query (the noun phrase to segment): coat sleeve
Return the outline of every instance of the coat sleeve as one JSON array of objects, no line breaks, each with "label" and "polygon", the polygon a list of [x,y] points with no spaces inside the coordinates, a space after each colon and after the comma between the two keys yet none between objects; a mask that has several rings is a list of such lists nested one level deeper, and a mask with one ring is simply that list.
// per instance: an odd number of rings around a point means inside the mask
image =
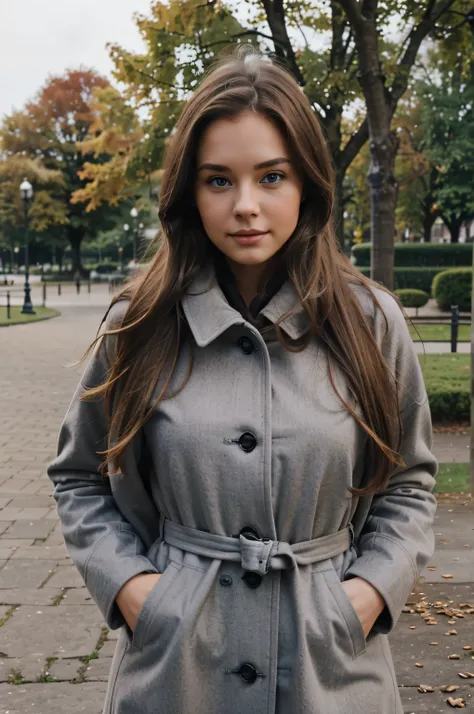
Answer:
[{"label": "coat sleeve", "polygon": [[439,464],[432,452],[432,425],[428,398],[418,357],[403,314],[392,296],[377,289],[375,293],[387,317],[389,330],[385,336],[385,322],[378,309],[375,316],[375,334],[388,365],[397,380],[403,430],[400,452],[407,467],[395,467],[385,490],[373,497],[368,516],[356,543],[358,557],[346,572],[346,579],[357,576],[363,578],[373,585],[384,598],[386,606],[373,627],[373,631],[386,634],[392,630],[419,575],[434,553],[434,534],[432,526],[436,509],[436,501],[433,492]]},{"label": "coat sleeve", "polygon": [[[145,555],[145,546],[130,524],[118,509],[111,489],[110,478],[98,472],[101,457],[98,453],[106,448],[108,431],[102,400],[79,401],[87,387],[96,386],[104,381],[107,367],[105,349],[109,358],[115,337],[111,336],[103,339],[100,348],[96,347],[75,392],[60,429],[57,455],[46,471],[54,486],[53,493],[67,550],[109,627],[114,630],[126,623],[115,601],[116,594],[127,580],[142,572],[158,572]],[[138,468],[143,448],[143,435],[138,435],[128,457],[127,477],[133,477],[133,470]],[[116,303],[111,309],[105,323],[105,327],[116,326],[124,307]]]}]

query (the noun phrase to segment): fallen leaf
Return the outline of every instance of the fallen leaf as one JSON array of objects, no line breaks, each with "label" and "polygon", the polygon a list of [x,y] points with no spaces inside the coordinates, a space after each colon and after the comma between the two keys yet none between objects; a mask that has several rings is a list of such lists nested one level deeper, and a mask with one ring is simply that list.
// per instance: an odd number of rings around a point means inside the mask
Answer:
[{"label": "fallen leaf", "polygon": [[468,645],[462,647],[464,648],[462,649],[467,650],[472,650],[472,646]]},{"label": "fallen leaf", "polygon": [[443,685],[440,687],[440,691],[450,693],[456,691],[459,687],[459,685]]},{"label": "fallen leaf", "polygon": [[417,690],[418,692],[423,693],[430,693],[435,691],[433,687],[429,685],[424,685],[420,684]]},{"label": "fallen leaf", "polygon": [[435,567],[428,567],[427,570],[431,571],[435,571],[438,569]]},{"label": "fallen leaf", "polygon": [[452,654],[448,656],[448,659],[460,659],[460,655],[458,654]]},{"label": "fallen leaf", "polygon": [[470,677],[466,674],[468,673],[461,672],[458,672],[458,675],[460,678],[467,679]]},{"label": "fallen leaf", "polygon": [[448,635],[457,635],[457,631],[454,629],[452,629],[450,630],[444,634]]},{"label": "fallen leaf", "polygon": [[446,539],[441,539],[440,538],[439,543],[447,543],[450,541]]},{"label": "fallen leaf", "polygon": [[420,668],[424,667],[424,665],[420,663],[415,663],[415,666]]},{"label": "fallen leaf", "polygon": [[416,629],[416,626],[409,626],[409,629]]},{"label": "fallen leaf", "polygon": [[448,620],[448,624],[455,624],[456,622],[456,620],[454,619],[450,619],[452,620]]},{"label": "fallen leaf", "polygon": [[446,579],[450,579],[453,578],[453,575],[451,574],[442,574],[441,578],[442,577]]},{"label": "fallen leaf", "polygon": [[431,642],[430,645],[439,645],[439,642]]},{"label": "fallen leaf", "polygon": [[464,708],[465,706],[465,702],[463,698],[459,698],[455,699],[451,697],[449,697],[446,701],[450,706],[460,708]]}]

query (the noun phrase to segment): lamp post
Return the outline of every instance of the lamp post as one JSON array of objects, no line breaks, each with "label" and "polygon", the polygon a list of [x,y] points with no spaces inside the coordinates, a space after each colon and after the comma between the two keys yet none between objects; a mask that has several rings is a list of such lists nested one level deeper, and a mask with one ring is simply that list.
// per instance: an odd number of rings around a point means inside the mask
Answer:
[{"label": "lamp post", "polygon": [[[130,229],[130,228],[129,224],[124,224],[123,228],[125,233],[125,244],[127,244],[128,240],[128,232]],[[121,265],[121,269],[122,271],[122,267]]]},{"label": "lamp post", "polygon": [[25,222],[25,291],[23,308],[22,308],[21,313],[26,314],[35,314],[31,300],[29,278],[29,248],[28,244],[29,240],[29,231],[28,218],[29,206],[33,197],[33,187],[25,177],[20,186],[20,194],[23,201]]},{"label": "lamp post", "polygon": [[131,210],[130,213],[132,220],[132,228],[133,250],[133,260],[136,264],[136,247],[137,227],[138,209],[134,206]]}]

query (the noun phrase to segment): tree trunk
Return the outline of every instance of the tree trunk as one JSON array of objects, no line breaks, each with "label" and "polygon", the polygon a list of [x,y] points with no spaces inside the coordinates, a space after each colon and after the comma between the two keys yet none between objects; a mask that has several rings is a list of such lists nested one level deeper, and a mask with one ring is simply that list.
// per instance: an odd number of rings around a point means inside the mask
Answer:
[{"label": "tree trunk", "polygon": [[431,210],[431,206],[425,210],[423,218],[423,232],[424,242],[431,242],[431,233],[433,225],[436,219],[436,215]]},{"label": "tree trunk", "polygon": [[394,167],[399,141],[395,134],[388,129],[386,133],[381,139],[371,141],[371,163],[368,176],[371,189],[371,241],[372,245],[371,254],[371,279],[381,283],[391,290],[393,289],[394,249],[395,227],[395,214],[397,202],[398,186],[394,176]]},{"label": "tree trunk", "polygon": [[336,238],[342,251],[344,252],[344,210],[343,187],[344,174],[336,170],[335,194],[334,211],[334,226]]},{"label": "tree trunk", "polygon": [[68,231],[68,236],[71,247],[72,272],[75,273],[78,269],[81,275],[85,275],[85,271],[82,265],[81,248],[81,243],[85,236],[85,231],[76,229]]},{"label": "tree trunk", "polygon": [[458,243],[459,241],[460,232],[463,220],[458,220],[450,221],[444,218],[445,225],[447,226],[450,233],[451,243]]}]

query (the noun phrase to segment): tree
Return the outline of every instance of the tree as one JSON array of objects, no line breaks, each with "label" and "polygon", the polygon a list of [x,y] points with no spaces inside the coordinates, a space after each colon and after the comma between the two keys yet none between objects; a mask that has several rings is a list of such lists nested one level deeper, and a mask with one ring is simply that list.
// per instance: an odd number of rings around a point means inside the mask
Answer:
[{"label": "tree", "polygon": [[[292,2],[284,4],[267,0],[239,3],[249,9],[249,19],[240,21],[230,2],[220,0],[204,3],[200,0],[171,0],[168,4],[155,0],[152,4],[150,17],[136,16],[136,22],[146,46],[145,54],[132,54],[116,43],[109,46],[111,57],[115,65],[114,77],[123,87],[122,98],[101,95],[103,128],[101,133],[88,139],[83,145],[86,151],[99,151],[115,142],[121,143],[122,153],[110,164],[85,169],[90,183],[77,197],[88,202],[90,208],[123,196],[128,186],[134,186],[148,177],[157,178],[165,146],[185,99],[197,84],[216,56],[237,42],[248,42],[281,60],[304,90],[326,133],[336,170],[336,221],[339,238],[343,242],[343,203],[340,199],[346,171],[368,137],[367,122],[363,119],[355,131],[348,133],[345,127],[343,114],[360,93],[356,77],[356,65],[347,24],[337,3],[331,3],[332,12],[329,16],[325,8],[317,10],[312,2]],[[331,32],[332,43],[329,48],[319,49],[313,48],[306,36]],[[135,117],[129,115],[124,123],[121,112],[111,111],[111,105],[120,106],[135,109]],[[137,112],[146,116],[140,133],[137,123]]]},{"label": "tree", "polygon": [[466,15],[470,8],[464,0],[427,0],[415,3],[409,0],[397,3],[400,20],[410,28],[402,44],[400,56],[391,81],[387,82],[379,46],[380,28],[387,19],[387,3],[381,3],[377,0],[339,0],[354,33],[359,67],[358,79],[365,98],[370,139],[371,163],[370,167],[372,248],[371,277],[392,289],[393,285],[395,211],[397,202],[397,185],[394,174],[395,159],[399,145],[399,140],[391,125],[398,103],[408,87],[409,77],[423,40],[435,31],[442,37],[449,36],[456,26],[452,20],[452,10]]},{"label": "tree", "polygon": [[114,209],[107,204],[86,214],[82,205],[71,203],[72,194],[86,184],[79,174],[85,163],[106,163],[111,157],[104,153],[93,156],[84,155],[76,146],[86,138],[96,118],[95,112],[91,107],[94,91],[108,86],[108,81],[90,69],[67,70],[63,76],[50,78],[34,100],[27,103],[24,110],[6,117],[0,129],[0,134],[5,159],[10,161],[14,158],[27,157],[41,162],[41,166],[48,170],[60,172],[62,182],[44,193],[36,196],[32,211],[32,219],[37,219],[43,230],[57,228],[62,224],[64,233],[71,246],[73,270],[82,270],[80,248],[84,237],[113,225]]},{"label": "tree", "polygon": [[35,159],[19,155],[8,156],[3,152],[3,160],[0,159],[0,249],[5,264],[7,255],[11,266],[14,245],[22,245],[24,238],[24,209],[21,198],[19,188],[21,182],[26,176],[36,188],[32,204],[29,210],[29,219],[32,238],[41,233],[52,224],[60,226],[67,222],[63,203],[54,199],[54,192],[63,189],[63,177],[59,171],[47,169],[43,166],[39,157]]},{"label": "tree", "polygon": [[437,211],[450,231],[452,242],[458,242],[461,227],[466,222],[474,219],[474,195],[472,185],[474,173],[474,77],[471,71],[466,77],[458,65],[450,70],[441,59],[438,64],[437,82],[428,77],[418,87],[421,104],[421,123],[423,135],[422,145],[433,166],[434,178],[432,194]]}]

